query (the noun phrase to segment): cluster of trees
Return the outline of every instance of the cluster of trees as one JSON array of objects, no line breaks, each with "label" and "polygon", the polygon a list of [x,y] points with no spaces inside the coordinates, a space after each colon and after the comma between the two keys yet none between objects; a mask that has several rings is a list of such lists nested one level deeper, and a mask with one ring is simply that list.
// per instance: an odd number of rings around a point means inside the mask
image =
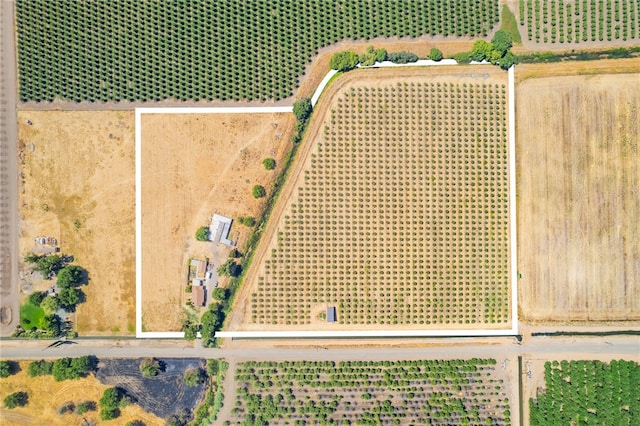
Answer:
[{"label": "cluster of trees", "polygon": [[185,371],[183,378],[183,381],[187,387],[195,387],[205,383],[208,377],[206,372],[200,368],[193,368]]},{"label": "cluster of trees", "polygon": [[18,391],[10,394],[6,396],[4,400],[4,404],[6,408],[11,409],[18,407],[26,406],[28,402],[28,396],[27,392],[22,391]]},{"label": "cluster of trees", "polygon": [[77,403],[77,404],[72,401],[67,401],[60,405],[57,410],[58,414],[63,415],[69,413],[74,413],[80,415],[82,415],[90,411],[97,411],[97,405],[95,401],[88,400],[84,400]]},{"label": "cluster of trees", "polygon": [[[255,100],[280,99],[291,96],[306,65],[321,47],[346,39],[369,39],[382,36],[454,35],[458,36],[487,34],[499,20],[499,0],[419,0],[408,2],[356,0],[343,2],[323,1],[285,1],[281,2],[229,0],[194,2],[174,0],[151,2],[126,0],[106,3],[99,1],[69,2],[25,1],[16,4],[20,101],[52,101],[57,98],[75,101],[151,101],[165,99],[192,100]],[[100,29],[88,32],[87,27]]]},{"label": "cluster of trees", "polygon": [[[359,64],[363,66],[372,66],[375,62],[390,61],[399,64],[404,64],[418,61],[418,56],[410,52],[403,51],[388,53],[384,48],[376,49],[372,46],[368,46],[366,52],[359,56],[354,51],[343,51],[335,53],[330,60],[330,68],[338,71],[345,72],[354,69]],[[430,59],[438,61],[442,59],[442,54],[439,50],[434,48],[431,52]]]},{"label": "cluster of trees", "polygon": [[219,330],[224,322],[225,316],[222,305],[218,303],[210,303],[208,310],[201,316],[201,325],[200,329],[202,338],[202,345],[205,347],[214,347],[216,343],[215,338],[215,332]]},{"label": "cluster of trees", "polygon": [[615,360],[608,363],[597,361],[555,361],[545,363],[545,377],[546,389],[538,394],[536,398],[529,401],[531,425],[570,424],[605,424],[609,425],[640,424],[640,413],[636,408],[640,406],[640,395],[637,388],[640,383],[640,366],[636,361]]},{"label": "cluster of trees", "polygon": [[99,402],[100,409],[99,414],[100,418],[104,421],[115,419],[120,416],[120,408],[127,405],[130,401],[123,389],[116,387],[106,388]]},{"label": "cluster of trees", "polygon": [[474,61],[480,62],[485,60],[499,66],[503,69],[507,69],[516,63],[516,56],[511,53],[512,41],[510,34],[504,30],[500,30],[495,33],[490,44],[483,40],[479,40],[475,42],[469,58]]},{"label": "cluster of trees", "polygon": [[10,376],[19,372],[20,368],[18,363],[14,361],[0,361],[0,378],[6,378]]},{"label": "cluster of trees", "polygon": [[54,381],[70,380],[85,377],[96,370],[98,361],[96,357],[92,356],[81,356],[83,357],[70,358],[66,357],[51,361],[42,360],[29,363],[27,373],[29,377],[34,377],[48,375],[53,375]]},{"label": "cluster of trees", "polygon": [[209,384],[204,400],[200,404],[195,411],[195,417],[191,423],[195,426],[207,426],[211,424],[216,424],[217,414],[222,407],[222,403],[224,395],[222,393],[225,374],[229,364],[225,361],[213,359],[207,360],[207,374],[212,379]]}]

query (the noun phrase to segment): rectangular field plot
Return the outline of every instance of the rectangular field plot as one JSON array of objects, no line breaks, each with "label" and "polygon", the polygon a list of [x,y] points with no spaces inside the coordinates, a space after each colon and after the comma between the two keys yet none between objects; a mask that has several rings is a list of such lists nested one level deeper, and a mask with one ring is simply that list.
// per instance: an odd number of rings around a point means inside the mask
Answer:
[{"label": "rectangular field plot", "polygon": [[[251,300],[250,323],[274,330],[297,326],[306,329],[374,329],[378,323],[393,328],[436,329],[506,329],[510,328],[509,159],[507,132],[507,80],[505,72],[459,76],[423,74],[402,80],[377,70],[344,84],[329,105],[317,138],[306,143],[314,143],[278,228],[277,234],[261,268]],[[336,322],[326,322],[327,308],[336,307]]]},{"label": "rectangular field plot", "polygon": [[[233,218],[247,215],[257,218],[264,202],[251,196],[252,186],[259,183],[269,189],[286,153],[291,147],[290,137],[294,126],[294,117],[290,112],[228,113],[220,109],[211,110],[197,109],[191,113],[158,108],[138,110],[138,175],[139,179],[137,285],[140,293],[138,303],[138,336],[142,332],[179,332],[186,302],[192,295],[186,292],[189,259],[209,259],[216,269],[227,259],[230,247],[209,241],[197,241],[195,235],[197,228],[209,225],[214,212]],[[229,237],[242,247],[250,231],[249,227],[232,225]],[[277,166],[275,171],[266,170],[261,161],[267,157],[274,158]],[[207,282],[205,302],[212,300],[213,283]],[[221,278],[220,286],[226,282]]]},{"label": "rectangular field plot", "polygon": [[638,223],[640,208],[639,126],[640,120],[640,74],[619,74],[613,75],[557,77],[526,80],[517,88],[518,110],[518,237],[520,302],[521,314],[528,320],[585,321],[640,320],[640,230]]},{"label": "rectangular field plot", "polygon": [[299,422],[306,424],[433,424],[510,425],[510,413],[508,393],[509,384],[497,370],[495,360],[473,359],[469,360],[357,361],[333,362],[246,362],[238,365],[235,375],[237,394],[231,424],[293,424]]}]

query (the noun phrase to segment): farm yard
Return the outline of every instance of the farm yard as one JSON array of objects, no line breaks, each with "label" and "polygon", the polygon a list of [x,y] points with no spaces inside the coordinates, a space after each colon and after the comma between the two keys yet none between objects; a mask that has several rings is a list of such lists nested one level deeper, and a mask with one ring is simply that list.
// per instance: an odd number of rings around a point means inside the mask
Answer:
[{"label": "farm yard", "polygon": [[426,422],[430,424],[510,425],[511,412],[508,395],[512,387],[502,371],[497,371],[495,359],[471,359],[467,360],[370,361],[316,362],[245,362],[238,364],[235,374],[236,400],[231,419],[226,424],[263,424],[267,423],[290,424],[336,422],[340,424],[413,424]]},{"label": "farm yard", "polygon": [[[326,329],[332,327],[367,329],[381,324],[404,328],[510,328],[508,158],[506,73],[484,65],[444,70],[398,70],[352,71],[335,82],[321,101],[308,133],[306,153],[299,153],[299,169],[292,172],[279,202],[286,206],[271,237],[260,243],[267,247],[265,255],[254,260],[244,285],[247,289],[236,307],[237,315],[244,315],[244,323],[234,320],[230,329],[256,330],[268,325],[270,329]],[[325,311],[332,306],[337,308],[337,324],[326,324]]]},{"label": "farm yard", "polygon": [[[86,302],[79,305],[72,317],[78,333],[96,335],[133,333],[135,326],[135,266],[134,119],[133,112],[84,111],[80,112],[46,111],[18,111],[18,146],[20,235],[19,242],[20,259],[33,250],[35,237],[42,235],[54,235],[62,253],[73,254],[76,262],[86,267],[91,281],[81,289],[86,295]],[[20,283],[23,294],[46,290],[54,283],[29,272],[29,267],[22,262]]]},{"label": "farm yard", "polygon": [[607,44],[611,45],[630,46],[637,45],[640,39],[640,5],[637,0],[518,0],[518,7],[519,22],[526,46],[526,41],[545,44],[545,47],[581,44],[586,46]]},{"label": "farm yard", "polygon": [[292,1],[272,2],[267,0],[246,2],[239,0],[184,2],[176,0],[159,2],[119,1],[50,2],[42,0],[16,2],[16,25],[18,53],[19,97],[21,102],[51,102],[57,99],[76,102],[120,102],[173,100],[214,101],[257,101],[278,100],[292,96],[306,65],[321,47],[347,39],[370,39],[380,36],[389,37],[446,36],[455,40],[487,35],[499,20],[499,0],[422,0],[402,3],[381,1]]},{"label": "farm yard", "polygon": [[[79,402],[86,401],[97,402],[109,386],[102,383],[92,375],[74,380],[57,381],[50,375],[34,377],[29,377],[27,373],[29,362],[20,361],[20,372],[7,378],[0,378],[0,400],[4,400],[7,395],[17,391],[26,391],[29,396],[28,403],[25,407],[21,407],[9,410],[3,407],[0,408],[0,416],[3,426],[20,426],[32,424],[42,424],[66,426],[70,424],[82,424],[83,418],[94,421],[99,420],[99,414],[97,410],[90,410],[82,414],[72,413],[62,414],[58,413],[59,408],[69,401],[77,406]],[[124,424],[129,421],[142,420],[148,425],[163,424],[163,420],[155,415],[144,411],[138,404],[130,404],[120,409],[121,414],[113,424]]]},{"label": "farm yard", "polygon": [[638,73],[610,75],[550,77],[528,79],[517,86],[517,144],[518,240],[519,304],[521,321],[627,321],[640,319],[640,235],[636,219],[640,214],[638,151],[640,90]]},{"label": "farm yard", "polygon": [[[141,116],[141,150],[142,274],[142,307],[143,331],[180,331],[183,309],[190,295],[185,293],[189,258],[210,258],[214,250],[219,250],[212,243],[196,241],[195,232],[200,226],[208,225],[214,212],[236,219],[241,216],[259,217],[265,198],[255,199],[251,194],[253,185],[260,184],[270,192],[272,183],[280,171],[283,159],[290,149],[295,118],[291,113],[233,114],[143,114]],[[235,220],[229,237],[242,248],[251,229]],[[276,170],[266,170],[262,163],[265,158],[275,158]],[[225,247],[224,260],[229,249]]]}]

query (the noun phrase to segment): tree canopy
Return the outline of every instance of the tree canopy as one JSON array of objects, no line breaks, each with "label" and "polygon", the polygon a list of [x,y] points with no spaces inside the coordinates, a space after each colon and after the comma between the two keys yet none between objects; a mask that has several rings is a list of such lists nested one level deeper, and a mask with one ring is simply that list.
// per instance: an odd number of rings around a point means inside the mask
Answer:
[{"label": "tree canopy", "polygon": [[341,51],[343,52],[338,52],[333,55],[330,60],[330,68],[336,70],[344,72],[355,68],[358,63],[358,56],[355,52],[351,51]]},{"label": "tree canopy", "polygon": [[4,404],[6,408],[11,409],[18,407],[25,406],[28,402],[28,394],[23,391],[19,391],[8,395],[4,400]]},{"label": "tree canopy", "polygon": [[52,371],[53,376],[56,381],[60,381],[85,377],[96,368],[97,360],[95,357],[89,356],[81,356],[83,357],[71,358],[61,358],[54,361]]},{"label": "tree canopy", "polygon": [[266,195],[266,191],[264,187],[260,185],[255,185],[252,189],[252,193],[255,198],[261,198],[265,196]]},{"label": "tree canopy", "polygon": [[87,283],[87,271],[83,268],[77,265],[68,265],[61,269],[58,274],[57,279],[57,286],[64,289],[78,286]]},{"label": "tree canopy", "polygon": [[303,98],[294,102],[293,107],[293,112],[298,122],[304,124],[308,119],[312,111],[312,106],[310,98]]},{"label": "tree canopy", "polygon": [[275,159],[271,158],[265,158],[262,163],[264,166],[266,170],[271,170],[275,169],[276,165],[276,163]]},{"label": "tree canopy", "polygon": [[434,61],[439,61],[443,59],[443,55],[441,51],[440,50],[436,48],[432,48],[430,51],[429,58]]},{"label": "tree canopy", "polygon": [[511,35],[505,30],[498,30],[493,37],[491,43],[494,49],[500,52],[503,57],[510,48],[511,48],[513,43]]},{"label": "tree canopy", "polygon": [[209,235],[210,231],[208,226],[202,226],[197,229],[195,236],[198,241],[205,241],[209,240]]}]

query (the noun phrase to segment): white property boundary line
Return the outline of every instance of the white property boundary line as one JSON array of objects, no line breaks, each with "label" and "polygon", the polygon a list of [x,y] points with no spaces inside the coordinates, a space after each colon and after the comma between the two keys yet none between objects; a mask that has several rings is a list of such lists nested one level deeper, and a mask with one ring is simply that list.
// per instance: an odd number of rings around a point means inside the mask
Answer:
[{"label": "white property boundary line", "polygon": [[[395,337],[442,337],[509,336],[518,334],[518,311],[516,251],[515,192],[515,113],[514,66],[508,70],[509,150],[509,173],[510,185],[509,196],[511,249],[510,251],[512,295],[511,329],[495,330],[363,330],[321,331],[218,331],[215,337],[226,338],[337,338],[345,337],[356,338]],[[157,107],[135,108],[135,146],[136,198],[136,338],[184,338],[184,332],[146,332],[142,330],[142,252],[141,229],[142,222],[141,211],[141,114],[174,114],[285,113],[294,111],[292,106],[277,107],[171,107],[167,108]],[[438,62],[423,60],[415,63],[403,64],[394,64],[387,61],[378,63],[368,68],[408,66],[444,66],[457,64],[456,60],[443,60]],[[317,102],[323,90],[337,71],[331,69],[321,82],[311,98],[312,107]]]}]

